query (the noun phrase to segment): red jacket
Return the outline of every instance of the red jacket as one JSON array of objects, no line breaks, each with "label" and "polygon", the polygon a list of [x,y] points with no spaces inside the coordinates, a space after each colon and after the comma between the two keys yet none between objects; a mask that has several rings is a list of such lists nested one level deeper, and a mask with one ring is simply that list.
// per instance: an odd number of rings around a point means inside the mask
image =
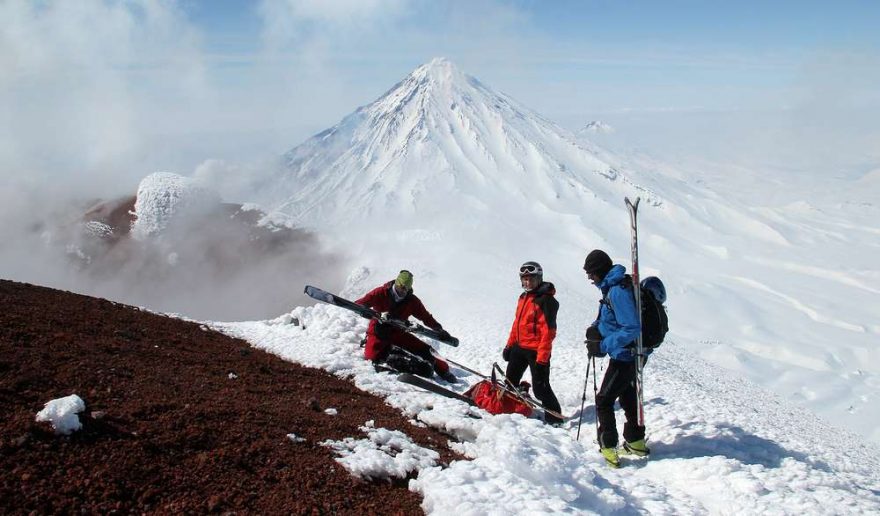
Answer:
[{"label": "red jacket", "polygon": [[[427,326],[435,330],[442,330],[441,326],[426,309],[420,299],[411,292],[399,302],[395,302],[391,289],[395,281],[391,281],[372,290],[355,302],[369,307],[379,312],[387,312],[390,317],[404,321],[411,315],[423,322]],[[367,332],[373,333],[377,322],[372,320]]]},{"label": "red jacket", "polygon": [[549,364],[552,348],[552,343],[556,334],[556,318],[559,306],[558,302],[555,298],[555,288],[553,284],[548,282],[544,282],[530,292],[523,292],[520,296],[518,301],[516,315],[506,346],[509,347],[516,343],[523,349],[537,351],[537,362],[541,364]]}]

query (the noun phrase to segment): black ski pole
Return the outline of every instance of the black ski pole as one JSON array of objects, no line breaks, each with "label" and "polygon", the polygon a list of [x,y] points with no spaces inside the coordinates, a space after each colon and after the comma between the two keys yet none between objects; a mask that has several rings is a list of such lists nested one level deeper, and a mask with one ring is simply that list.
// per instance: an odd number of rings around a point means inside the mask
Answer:
[{"label": "black ski pole", "polygon": [[585,404],[587,388],[589,379],[589,375],[591,362],[588,356],[588,362],[586,371],[585,382],[582,397],[582,402],[578,425],[577,430],[576,441],[579,440],[579,436],[582,422],[584,408]]},{"label": "black ski pole", "polygon": [[595,357],[592,358],[593,370],[594,398],[594,407],[596,423],[596,430],[597,440],[598,442],[599,430],[598,409],[597,402],[598,392],[596,380],[596,374]]},{"label": "black ski pole", "polygon": [[447,358],[442,358],[447,362],[463,370],[471,373],[485,379],[489,379],[489,376],[483,374],[462,364]]}]

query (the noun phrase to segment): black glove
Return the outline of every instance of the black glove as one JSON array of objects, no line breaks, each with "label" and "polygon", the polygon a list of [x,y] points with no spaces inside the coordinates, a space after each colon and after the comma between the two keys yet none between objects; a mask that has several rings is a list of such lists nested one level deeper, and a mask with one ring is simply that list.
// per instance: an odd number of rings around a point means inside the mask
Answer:
[{"label": "black glove", "polygon": [[505,347],[502,353],[502,357],[505,362],[509,361],[511,349],[510,347]]},{"label": "black glove", "polygon": [[601,341],[603,337],[602,336],[597,326],[592,325],[587,328],[586,333],[586,341]]},{"label": "black glove", "polygon": [[439,329],[438,337],[442,340],[450,340],[451,336],[447,330],[441,329],[440,331]]},{"label": "black glove", "polygon": [[601,358],[607,355],[601,351],[601,340],[587,340],[586,343],[589,357],[597,357]]}]

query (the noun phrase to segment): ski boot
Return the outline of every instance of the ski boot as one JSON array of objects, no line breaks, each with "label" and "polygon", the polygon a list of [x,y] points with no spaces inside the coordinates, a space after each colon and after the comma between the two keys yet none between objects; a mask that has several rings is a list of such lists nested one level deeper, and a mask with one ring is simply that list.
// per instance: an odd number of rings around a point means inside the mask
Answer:
[{"label": "ski boot", "polygon": [[634,455],[638,457],[647,457],[650,453],[650,449],[646,445],[645,439],[640,439],[633,442],[624,442],[622,447],[623,449],[623,453],[628,454]]},{"label": "ski boot", "polygon": [[606,461],[608,465],[614,468],[620,468],[620,460],[618,452],[616,448],[600,448],[600,452]]}]

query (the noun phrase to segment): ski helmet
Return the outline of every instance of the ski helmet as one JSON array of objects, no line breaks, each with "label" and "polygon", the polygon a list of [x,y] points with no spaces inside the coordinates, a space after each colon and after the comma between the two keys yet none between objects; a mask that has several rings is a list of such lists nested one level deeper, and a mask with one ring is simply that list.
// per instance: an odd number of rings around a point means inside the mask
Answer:
[{"label": "ski helmet", "polygon": [[413,276],[411,272],[407,270],[401,270],[398,276],[395,281],[395,284],[401,288],[407,291],[411,291],[413,284]]},{"label": "ski helmet", "polygon": [[658,302],[662,304],[666,302],[666,290],[664,285],[658,277],[654,276],[650,276],[641,281],[640,284],[641,288],[650,291],[651,293]]},{"label": "ski helmet", "polygon": [[540,264],[534,261],[527,261],[520,266],[519,273],[520,277],[531,275],[535,275],[541,277],[543,276],[543,270]]}]

